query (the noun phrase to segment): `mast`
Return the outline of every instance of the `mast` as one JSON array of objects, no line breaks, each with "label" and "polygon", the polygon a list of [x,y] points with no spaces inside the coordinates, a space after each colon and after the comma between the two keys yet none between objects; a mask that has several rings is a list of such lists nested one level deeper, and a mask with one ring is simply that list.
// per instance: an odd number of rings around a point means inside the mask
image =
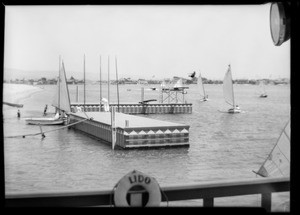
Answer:
[{"label": "mast", "polygon": [[[65,76],[63,76],[65,85],[64,85],[66,89],[65,88],[66,92],[66,95],[64,96],[67,96],[68,107],[66,111],[65,109],[65,113],[67,111],[71,111],[70,103],[71,105],[69,94],[70,96],[67,84],[66,80],[67,81],[65,70],[64,63],[62,60],[62,64],[63,74]],[[64,102],[63,104],[65,105]],[[64,90],[63,92],[65,92]]]},{"label": "mast", "polygon": [[85,90],[86,92],[85,86],[86,88],[85,83],[86,85],[85,81],[86,83],[85,76],[85,53],[84,55],[84,69],[83,67],[84,71],[84,113],[85,111],[85,107],[86,99]]},{"label": "mast", "polygon": [[205,99],[205,94],[206,96],[205,91],[202,79],[201,73],[200,72],[200,76],[199,76],[201,80],[202,87],[203,89],[204,97]]},{"label": "mast", "polygon": [[109,55],[108,57],[108,106],[110,103],[110,83],[109,70]]},{"label": "mast", "polygon": [[58,84],[58,110],[60,110],[60,69],[61,61],[61,57],[59,54],[59,69]]},{"label": "mast", "polygon": [[232,84],[232,92],[233,104],[233,108],[235,108],[235,101],[234,96],[233,83],[231,69],[230,63],[229,65],[229,70]]},{"label": "mast", "polygon": [[100,103],[99,112],[101,112],[102,102],[102,87],[101,80],[102,82],[101,73],[101,54],[100,56]]},{"label": "mast", "polygon": [[116,72],[116,77],[117,81],[116,79],[117,83],[117,92],[118,106],[118,113],[119,111],[119,92],[118,79],[117,65],[117,59],[115,56],[115,60]]}]

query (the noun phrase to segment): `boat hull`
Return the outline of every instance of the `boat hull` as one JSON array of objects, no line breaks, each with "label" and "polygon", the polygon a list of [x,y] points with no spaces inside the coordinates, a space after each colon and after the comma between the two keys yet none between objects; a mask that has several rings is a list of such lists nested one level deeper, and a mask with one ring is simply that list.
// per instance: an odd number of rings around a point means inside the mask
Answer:
[{"label": "boat hull", "polygon": [[229,108],[228,113],[241,113],[241,110],[239,109],[230,109]]},{"label": "boat hull", "polygon": [[27,119],[25,120],[27,124],[34,125],[59,125],[64,124],[65,120],[63,119],[55,119],[57,120],[51,119],[46,119],[40,118],[42,119],[34,118],[30,118],[32,119]]},{"label": "boat hull", "polygon": [[260,98],[266,98],[268,96],[266,94],[262,94],[261,96],[260,94]]}]

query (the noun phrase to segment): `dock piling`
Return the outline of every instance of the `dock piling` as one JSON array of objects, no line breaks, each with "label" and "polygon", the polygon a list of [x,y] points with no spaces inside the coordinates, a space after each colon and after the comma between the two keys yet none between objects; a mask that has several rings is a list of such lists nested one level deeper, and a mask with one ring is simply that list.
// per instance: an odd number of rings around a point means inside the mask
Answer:
[{"label": "dock piling", "polygon": [[111,108],[111,126],[112,142],[112,147],[113,151],[116,144],[116,129],[115,116],[116,108],[117,107],[113,106]]}]

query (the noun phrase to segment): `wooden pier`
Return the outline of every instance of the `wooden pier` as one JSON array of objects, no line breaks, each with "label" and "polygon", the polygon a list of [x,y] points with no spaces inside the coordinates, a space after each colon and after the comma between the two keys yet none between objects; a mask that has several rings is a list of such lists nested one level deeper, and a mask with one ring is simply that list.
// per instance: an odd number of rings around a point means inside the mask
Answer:
[{"label": "wooden pier", "polygon": [[[115,147],[123,149],[136,148],[146,148],[169,147],[189,147],[189,125],[182,124],[163,121],[116,112],[115,115],[115,124],[116,136]],[[112,145],[112,139],[111,112],[78,112],[70,114],[70,123],[78,122],[88,117],[90,119],[72,126],[73,128],[81,131],[91,136],[101,140],[111,145]]]},{"label": "wooden pier", "polygon": [[[117,107],[117,112],[119,112],[127,114],[188,114],[192,113],[192,103],[124,103],[120,104],[110,104],[110,109],[112,106]],[[94,103],[86,103],[85,106],[85,111],[88,112],[100,112],[99,110],[100,104]],[[71,109],[74,114],[77,110],[78,106],[82,111],[84,107],[84,105],[81,101],[81,103],[77,102],[78,103],[72,103],[71,105]],[[102,104],[101,109],[104,112],[104,108]]]}]

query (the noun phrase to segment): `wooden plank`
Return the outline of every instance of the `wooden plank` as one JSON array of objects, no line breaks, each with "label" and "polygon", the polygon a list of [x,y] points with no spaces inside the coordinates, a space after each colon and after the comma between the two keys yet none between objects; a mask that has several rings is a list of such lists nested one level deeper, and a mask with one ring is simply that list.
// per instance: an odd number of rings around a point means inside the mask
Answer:
[{"label": "wooden plank", "polygon": [[[240,180],[227,180],[178,186],[170,186],[160,187],[163,193],[162,197],[162,201],[175,201],[180,200],[201,199],[208,198],[227,197],[239,195],[246,195],[266,193],[265,191],[270,189],[272,193],[277,192],[283,192],[290,191],[290,180],[287,176],[283,178],[267,178]],[[27,193],[21,192],[10,192],[5,194],[5,206],[10,207],[30,207],[37,206],[41,207],[46,206],[58,206],[71,207],[88,206],[111,205],[113,204],[113,193],[112,188],[104,190],[83,191],[69,192],[71,191],[60,192],[31,192]]]},{"label": "wooden plank", "polygon": [[213,207],[214,205],[214,198],[204,198],[203,201],[203,206],[206,207]]},{"label": "wooden plank", "polygon": [[[119,112],[133,114],[160,114],[164,113],[168,114],[181,113],[192,113],[192,103],[146,103],[148,104],[132,102],[126,102],[128,103],[118,104],[110,104],[110,107],[117,106],[119,109],[118,113]],[[99,110],[99,104],[94,102],[92,103],[88,103],[85,105],[87,113],[88,112],[93,112]],[[78,102],[77,102],[71,104],[71,108],[75,113],[77,109],[80,105],[83,109],[83,104]]]},{"label": "wooden plank", "polygon": [[261,206],[265,209],[266,209],[267,212],[271,212],[272,195],[272,194],[273,193],[262,193],[261,198]]}]

